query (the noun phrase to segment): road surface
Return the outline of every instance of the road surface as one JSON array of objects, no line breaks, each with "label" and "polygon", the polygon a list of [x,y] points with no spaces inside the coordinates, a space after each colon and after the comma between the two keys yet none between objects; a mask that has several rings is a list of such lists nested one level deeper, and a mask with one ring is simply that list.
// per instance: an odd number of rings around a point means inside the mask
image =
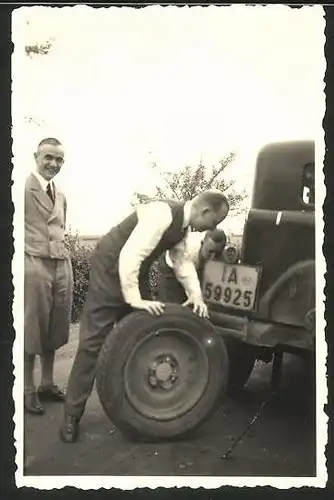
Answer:
[{"label": "road surface", "polygon": [[[46,406],[46,414],[39,417],[29,415],[25,416],[25,448],[26,464],[25,475],[140,475],[279,476],[314,476],[316,447],[315,438],[314,398],[311,388],[310,378],[303,362],[294,356],[285,356],[281,394],[266,406],[261,416],[235,449],[230,460],[222,460],[221,456],[244,430],[260,406],[268,389],[271,365],[257,363],[250,380],[244,390],[225,402],[205,425],[192,438],[185,441],[160,444],[142,444],[130,442],[117,430],[104,414],[94,389],[81,423],[81,439],[73,445],[60,442],[58,431],[63,413],[62,404],[51,403]],[[61,388],[65,389],[77,344],[78,325],[73,325],[69,344],[58,351],[54,377]],[[35,375],[38,381],[39,367]]]}]

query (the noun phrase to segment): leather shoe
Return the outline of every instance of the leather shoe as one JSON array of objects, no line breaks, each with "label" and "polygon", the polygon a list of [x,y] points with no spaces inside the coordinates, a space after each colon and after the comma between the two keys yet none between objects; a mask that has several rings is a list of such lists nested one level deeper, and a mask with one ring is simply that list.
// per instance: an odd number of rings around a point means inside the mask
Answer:
[{"label": "leather shoe", "polygon": [[60,436],[63,441],[67,443],[73,443],[77,441],[79,433],[79,419],[70,415],[67,414],[66,413],[62,424],[60,428]]},{"label": "leather shoe", "polygon": [[48,401],[63,402],[65,399],[65,394],[61,391],[57,385],[53,385],[49,386],[40,386],[37,391],[40,400]]},{"label": "leather shoe", "polygon": [[38,415],[42,415],[46,412],[45,411],[43,407],[40,403],[38,396],[35,391],[30,393],[26,393],[24,396],[24,407],[27,412],[31,414]]}]

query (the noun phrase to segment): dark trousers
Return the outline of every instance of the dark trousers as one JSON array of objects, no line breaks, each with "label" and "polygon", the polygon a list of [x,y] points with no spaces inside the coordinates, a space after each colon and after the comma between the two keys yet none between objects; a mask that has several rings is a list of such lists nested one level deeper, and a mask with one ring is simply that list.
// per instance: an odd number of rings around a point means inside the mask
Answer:
[{"label": "dark trousers", "polygon": [[[79,344],[68,382],[65,405],[65,413],[80,418],[84,412],[87,401],[92,391],[96,375],[97,361],[103,344],[106,338],[112,331],[115,324],[132,311],[131,307],[125,304],[121,297],[120,289],[115,290],[116,287],[120,287],[118,278],[110,274],[99,259],[95,257],[92,261],[89,287],[81,321],[79,339]],[[143,298],[149,298],[149,291],[147,287],[147,279],[142,279],[140,285]],[[119,292],[118,298],[115,291]]]},{"label": "dark trousers", "polygon": [[80,418],[85,410],[86,403],[92,391],[96,375],[96,368],[99,355],[103,344],[106,338],[111,332],[116,322],[129,312],[125,307],[118,310],[110,308],[100,310],[95,320],[92,321],[89,311],[85,311],[80,327],[79,344],[69,379],[66,395],[65,408],[65,412],[70,415]]},{"label": "dark trousers", "polygon": [[165,257],[164,253],[159,260],[160,284],[158,294],[158,300],[162,302],[169,303],[179,303],[181,304],[187,300],[187,297],[184,290],[182,286],[176,278],[173,269],[168,266]]}]

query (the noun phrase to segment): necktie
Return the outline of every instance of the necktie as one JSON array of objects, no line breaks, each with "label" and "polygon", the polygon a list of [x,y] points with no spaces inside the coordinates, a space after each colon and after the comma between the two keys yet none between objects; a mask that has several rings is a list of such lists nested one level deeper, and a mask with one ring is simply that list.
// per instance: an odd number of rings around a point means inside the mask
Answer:
[{"label": "necktie", "polygon": [[47,193],[53,204],[54,204],[54,199],[50,183],[48,183],[46,193],[47,191]]}]

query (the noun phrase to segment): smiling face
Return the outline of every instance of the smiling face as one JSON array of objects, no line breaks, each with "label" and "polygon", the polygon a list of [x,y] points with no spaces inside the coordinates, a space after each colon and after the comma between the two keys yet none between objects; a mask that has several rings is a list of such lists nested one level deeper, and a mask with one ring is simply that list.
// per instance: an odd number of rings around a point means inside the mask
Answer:
[{"label": "smiling face", "polygon": [[37,151],[34,155],[35,161],[36,161],[37,171],[46,181],[49,181],[59,173],[64,162],[64,151],[61,145],[56,145],[45,143],[39,147]]}]

